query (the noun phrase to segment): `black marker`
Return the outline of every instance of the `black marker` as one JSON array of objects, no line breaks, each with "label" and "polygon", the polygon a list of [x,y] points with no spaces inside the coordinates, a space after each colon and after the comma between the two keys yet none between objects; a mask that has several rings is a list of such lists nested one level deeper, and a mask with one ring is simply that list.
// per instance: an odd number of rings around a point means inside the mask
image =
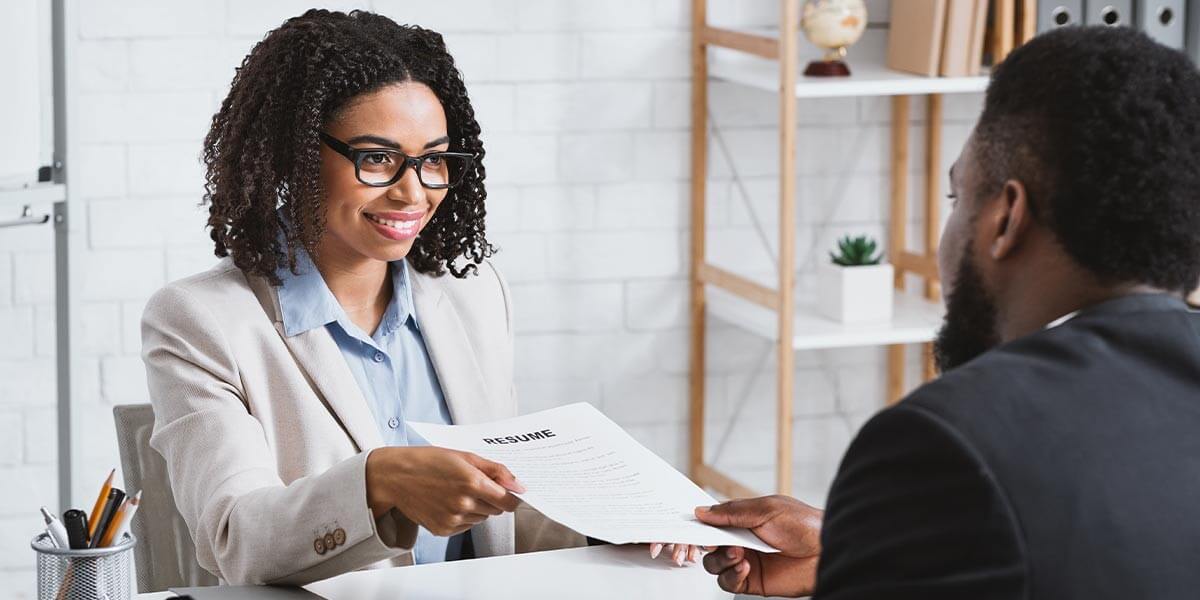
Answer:
[{"label": "black marker", "polygon": [[70,549],[84,549],[88,547],[87,524],[87,517],[84,511],[77,509],[71,509],[63,512],[63,523],[66,529]]}]

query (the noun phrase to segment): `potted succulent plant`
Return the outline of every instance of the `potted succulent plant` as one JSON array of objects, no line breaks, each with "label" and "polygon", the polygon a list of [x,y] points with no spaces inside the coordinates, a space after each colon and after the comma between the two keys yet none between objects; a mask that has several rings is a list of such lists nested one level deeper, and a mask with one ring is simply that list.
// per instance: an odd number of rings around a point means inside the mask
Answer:
[{"label": "potted succulent plant", "polygon": [[885,262],[875,240],[867,236],[844,237],[838,241],[838,253],[830,252],[831,262],[818,267],[818,310],[824,316],[845,323],[854,323],[889,320],[892,315],[894,282],[892,265]]}]

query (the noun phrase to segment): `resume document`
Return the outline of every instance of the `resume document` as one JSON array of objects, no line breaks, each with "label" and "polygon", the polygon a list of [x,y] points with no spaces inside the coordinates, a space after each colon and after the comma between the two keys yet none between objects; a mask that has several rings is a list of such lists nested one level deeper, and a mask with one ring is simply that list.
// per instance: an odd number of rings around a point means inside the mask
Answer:
[{"label": "resume document", "polygon": [[712,527],[694,519],[694,507],[716,504],[716,500],[659,457],[652,453],[589,403],[578,403],[486,424],[452,425],[409,423],[410,427],[432,445],[474,453],[506,466],[526,488],[527,492],[515,495],[551,519],[582,534],[616,544],[660,542],[712,546],[739,546],[767,552],[776,552],[746,529]]}]

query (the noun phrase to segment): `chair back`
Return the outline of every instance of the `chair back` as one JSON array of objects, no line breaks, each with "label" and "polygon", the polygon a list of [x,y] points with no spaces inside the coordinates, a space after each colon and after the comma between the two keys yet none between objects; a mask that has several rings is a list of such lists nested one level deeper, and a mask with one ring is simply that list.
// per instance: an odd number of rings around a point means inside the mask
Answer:
[{"label": "chair back", "polygon": [[152,406],[148,404],[116,405],[113,411],[124,481],[129,492],[141,491],[142,495],[138,510],[130,527],[138,541],[135,547],[135,564],[138,593],[160,592],[170,587],[218,586],[219,580],[196,562],[194,544],[185,521],[177,510],[171,489],[165,459],[148,445],[155,421]]}]

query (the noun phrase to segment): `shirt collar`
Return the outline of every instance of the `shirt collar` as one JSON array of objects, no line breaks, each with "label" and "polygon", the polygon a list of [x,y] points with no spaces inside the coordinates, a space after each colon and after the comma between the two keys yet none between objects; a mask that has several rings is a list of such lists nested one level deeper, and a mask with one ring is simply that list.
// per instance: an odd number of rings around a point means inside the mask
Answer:
[{"label": "shirt collar", "polygon": [[1077,315],[1079,311],[1072,311],[1052,321],[1045,326],[1044,329],[1052,329],[1061,325],[1065,323],[1073,318]]},{"label": "shirt collar", "polygon": [[[368,332],[363,332],[351,322],[343,309],[328,287],[306,251],[301,248],[296,251],[297,274],[285,266],[276,273],[282,282],[278,289],[278,296],[285,335],[289,337],[336,322],[350,334],[361,333],[370,337]],[[380,325],[379,332],[385,336],[410,320],[416,325],[411,282],[406,260],[389,262],[392,276],[393,294]]]}]

